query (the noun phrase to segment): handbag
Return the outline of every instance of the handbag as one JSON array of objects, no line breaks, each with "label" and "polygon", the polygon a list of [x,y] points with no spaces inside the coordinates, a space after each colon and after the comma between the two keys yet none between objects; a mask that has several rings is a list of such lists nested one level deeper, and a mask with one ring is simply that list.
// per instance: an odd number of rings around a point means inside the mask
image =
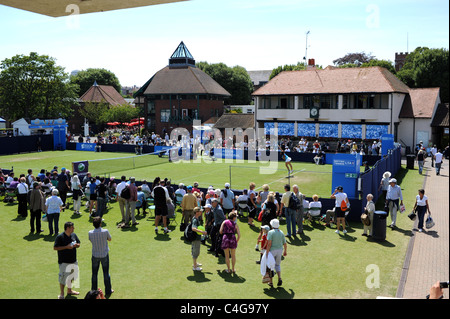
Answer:
[{"label": "handbag", "polygon": [[409,214],[408,213],[408,217],[412,220],[415,220],[417,215],[416,214],[414,210]]},{"label": "handbag", "polygon": [[43,222],[48,222],[47,214],[44,214],[41,219]]},{"label": "handbag", "polygon": [[435,223],[431,217],[432,216],[429,216],[426,221],[426,227],[427,229],[432,228],[435,224]]},{"label": "handbag", "polygon": [[361,216],[361,220],[364,225],[369,226],[370,226],[371,222],[370,224],[370,220],[368,215],[365,211]]}]

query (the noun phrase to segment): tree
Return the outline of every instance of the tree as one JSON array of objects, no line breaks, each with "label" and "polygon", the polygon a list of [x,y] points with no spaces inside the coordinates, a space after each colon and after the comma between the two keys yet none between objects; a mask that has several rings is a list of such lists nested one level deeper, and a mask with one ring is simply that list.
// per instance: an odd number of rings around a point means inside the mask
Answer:
[{"label": "tree", "polygon": [[445,103],[449,102],[449,53],[448,49],[441,48],[439,49],[430,49],[426,47],[418,47],[406,57],[405,65],[397,72],[397,76],[407,85],[412,88],[419,88],[440,87],[440,93],[441,101]]},{"label": "tree", "polygon": [[280,73],[284,71],[295,71],[306,70],[306,66],[305,63],[298,62],[297,65],[292,64],[290,65],[278,66],[277,68],[273,69],[269,79],[270,80]]},{"label": "tree", "polygon": [[139,109],[132,106],[128,104],[124,104],[124,105],[113,106],[109,108],[105,114],[105,122],[116,122],[123,123],[131,121],[131,119],[135,118],[139,116]]},{"label": "tree", "polygon": [[83,107],[80,107],[79,111],[81,116],[82,116],[88,120],[89,122],[94,123],[97,125],[100,125],[108,121],[107,116],[109,105],[108,103],[104,102],[96,103],[98,102],[86,102]]},{"label": "tree", "polygon": [[231,105],[245,105],[250,104],[251,100],[252,100],[251,95],[253,91],[253,84],[246,70],[242,66],[229,67],[223,63],[209,64],[206,62],[199,62],[195,65],[212,78],[226,90],[231,94],[231,98],[225,99],[225,103]]},{"label": "tree", "polygon": [[116,75],[112,72],[108,70],[101,68],[88,68],[88,69],[80,71],[77,74],[70,77],[70,82],[79,86],[79,90],[77,92],[78,96],[83,95],[96,81],[98,85],[107,85],[112,86],[119,92],[121,92],[121,86],[119,81]]},{"label": "tree", "polygon": [[0,65],[0,110],[11,122],[23,117],[27,119],[42,118],[65,118],[72,114],[72,107],[76,102],[76,91],[77,87],[68,81],[69,76],[64,71],[63,67],[56,65],[55,59],[45,55],[39,55],[33,51],[28,55],[17,55],[11,58],[3,60]]},{"label": "tree", "polygon": [[371,67],[378,66],[383,67],[390,71],[393,75],[394,74],[396,73],[394,65],[391,61],[387,60],[382,60],[374,59],[364,63],[360,66],[363,67]]},{"label": "tree", "polygon": [[353,64],[357,66],[361,66],[363,63],[367,63],[376,58],[372,55],[371,54],[367,54],[364,52],[360,52],[358,53],[349,53],[347,54],[343,57],[333,60],[333,63],[337,66],[343,66],[347,64]]}]

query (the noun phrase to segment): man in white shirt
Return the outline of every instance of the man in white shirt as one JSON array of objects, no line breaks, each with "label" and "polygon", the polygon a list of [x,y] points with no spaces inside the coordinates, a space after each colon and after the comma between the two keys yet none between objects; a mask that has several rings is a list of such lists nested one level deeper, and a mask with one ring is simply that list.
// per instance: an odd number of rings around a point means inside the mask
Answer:
[{"label": "man in white shirt", "polygon": [[443,158],[443,153],[442,155],[440,148],[435,155],[434,157],[435,161],[436,175],[440,175],[440,171]]},{"label": "man in white shirt", "polygon": [[122,176],[121,178],[121,182],[117,185],[116,189],[117,197],[117,201],[118,201],[122,216],[122,220],[125,221],[125,207],[127,200],[123,198],[120,196],[122,191],[126,186],[126,176]]},{"label": "man in white shirt", "polygon": [[[388,205],[390,214],[391,214],[391,224],[389,227],[393,228],[396,227],[396,220],[397,212],[400,208],[401,205],[403,205],[403,200],[401,188],[398,184],[397,186],[397,179],[393,178],[389,180],[389,184],[386,196],[386,204]],[[399,202],[400,200],[400,204],[399,206]]]}]

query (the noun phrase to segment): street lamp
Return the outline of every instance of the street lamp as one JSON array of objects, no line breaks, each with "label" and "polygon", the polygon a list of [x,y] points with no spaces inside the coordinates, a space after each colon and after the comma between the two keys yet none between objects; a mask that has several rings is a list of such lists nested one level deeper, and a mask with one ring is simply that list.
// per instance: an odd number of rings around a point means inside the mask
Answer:
[{"label": "street lamp", "polygon": [[308,41],[308,36],[310,32],[309,29],[306,33],[306,41],[305,54],[304,58],[305,62],[305,66],[307,66],[308,60],[307,62],[307,57]]}]

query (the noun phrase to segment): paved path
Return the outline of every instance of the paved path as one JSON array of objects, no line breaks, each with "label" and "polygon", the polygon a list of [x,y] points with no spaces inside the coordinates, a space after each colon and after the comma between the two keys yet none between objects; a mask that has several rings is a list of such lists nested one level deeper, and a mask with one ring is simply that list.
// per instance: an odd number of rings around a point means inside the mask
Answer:
[{"label": "paved path", "polygon": [[[405,260],[403,272],[399,285],[396,297],[400,298],[415,299],[424,299],[429,292],[431,286],[437,281],[449,281],[449,181],[450,169],[448,160],[444,160],[443,167],[439,176],[436,175],[435,168],[431,168],[431,161],[427,161],[425,165],[426,173],[424,184],[425,193],[428,197],[432,217],[436,224],[433,228],[424,231],[423,233],[418,232],[417,225],[418,221],[416,219],[413,229],[413,233],[410,242]],[[444,289],[444,298],[449,300],[449,289]]]}]

